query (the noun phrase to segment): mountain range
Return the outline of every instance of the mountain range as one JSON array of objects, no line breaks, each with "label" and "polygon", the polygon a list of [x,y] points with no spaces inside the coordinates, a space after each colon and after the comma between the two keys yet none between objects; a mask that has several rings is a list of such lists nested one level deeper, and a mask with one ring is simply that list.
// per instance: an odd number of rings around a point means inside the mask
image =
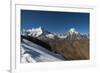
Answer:
[{"label": "mountain range", "polygon": [[21,35],[28,36],[36,37],[41,38],[48,38],[52,39],[57,38],[63,39],[74,40],[85,39],[89,39],[89,34],[87,33],[81,33],[75,30],[77,29],[73,28],[69,28],[71,29],[63,34],[59,34],[51,32],[50,32],[46,30],[40,26],[41,27],[29,29],[25,30],[26,29],[22,30]]}]

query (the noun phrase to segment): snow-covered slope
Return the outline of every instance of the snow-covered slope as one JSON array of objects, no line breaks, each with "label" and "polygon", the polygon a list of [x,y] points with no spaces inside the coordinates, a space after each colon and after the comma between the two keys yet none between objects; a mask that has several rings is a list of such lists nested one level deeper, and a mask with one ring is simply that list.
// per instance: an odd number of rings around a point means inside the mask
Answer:
[{"label": "snow-covered slope", "polygon": [[29,63],[42,62],[47,62],[51,61],[49,62],[54,61],[61,61],[65,59],[60,55],[54,53],[40,46],[25,39],[23,39],[21,43],[21,63]]},{"label": "snow-covered slope", "polygon": [[48,34],[45,36],[52,39],[56,36],[54,34]]},{"label": "snow-covered slope", "polygon": [[67,35],[65,34],[57,34],[57,37],[62,39],[67,38]]}]

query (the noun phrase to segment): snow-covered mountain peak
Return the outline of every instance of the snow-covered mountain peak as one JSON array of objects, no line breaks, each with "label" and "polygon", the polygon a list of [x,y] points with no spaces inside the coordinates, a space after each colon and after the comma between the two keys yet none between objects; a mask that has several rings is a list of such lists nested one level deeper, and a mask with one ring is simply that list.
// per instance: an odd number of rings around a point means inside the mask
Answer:
[{"label": "snow-covered mountain peak", "polygon": [[28,29],[24,31],[22,31],[22,36],[23,34],[26,35],[36,37],[43,36],[47,36],[45,35],[52,34],[40,26],[36,28],[34,28]]},{"label": "snow-covered mountain peak", "polygon": [[29,29],[27,30],[34,31],[42,31],[41,25],[40,27],[36,28]]},{"label": "snow-covered mountain peak", "polygon": [[35,28],[29,29],[29,31],[31,36],[37,37],[43,33],[43,29],[42,31],[41,27],[37,27],[39,28]]},{"label": "snow-covered mountain peak", "polygon": [[72,28],[68,31],[72,32],[76,31],[75,28]]},{"label": "snow-covered mountain peak", "polygon": [[74,34],[78,34],[78,33],[75,28],[71,28],[68,32],[71,34],[76,33]]}]

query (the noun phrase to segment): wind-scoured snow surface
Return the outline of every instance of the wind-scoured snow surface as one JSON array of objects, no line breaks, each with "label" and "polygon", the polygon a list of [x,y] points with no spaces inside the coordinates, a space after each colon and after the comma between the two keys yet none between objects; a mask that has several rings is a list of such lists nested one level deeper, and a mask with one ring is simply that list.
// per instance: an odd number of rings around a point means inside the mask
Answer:
[{"label": "wind-scoured snow surface", "polygon": [[61,61],[65,59],[60,55],[56,54],[55,53],[48,50],[40,46],[25,39],[23,39],[21,43],[21,63],[29,63],[42,62],[48,62],[57,61]]}]

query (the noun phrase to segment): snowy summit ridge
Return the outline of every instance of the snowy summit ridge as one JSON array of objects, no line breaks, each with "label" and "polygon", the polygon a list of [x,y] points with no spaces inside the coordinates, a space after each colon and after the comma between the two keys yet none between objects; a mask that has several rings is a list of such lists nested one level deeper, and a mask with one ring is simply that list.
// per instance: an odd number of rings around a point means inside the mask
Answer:
[{"label": "snowy summit ridge", "polygon": [[59,38],[73,39],[81,39],[86,38],[87,40],[88,36],[85,34],[83,34],[75,30],[77,29],[73,28],[70,28],[68,32],[63,34],[55,34],[46,30],[40,26],[37,28],[28,29],[21,32],[23,33],[20,35],[26,35],[34,37],[39,37],[46,38],[50,38],[54,39],[55,36]]}]

